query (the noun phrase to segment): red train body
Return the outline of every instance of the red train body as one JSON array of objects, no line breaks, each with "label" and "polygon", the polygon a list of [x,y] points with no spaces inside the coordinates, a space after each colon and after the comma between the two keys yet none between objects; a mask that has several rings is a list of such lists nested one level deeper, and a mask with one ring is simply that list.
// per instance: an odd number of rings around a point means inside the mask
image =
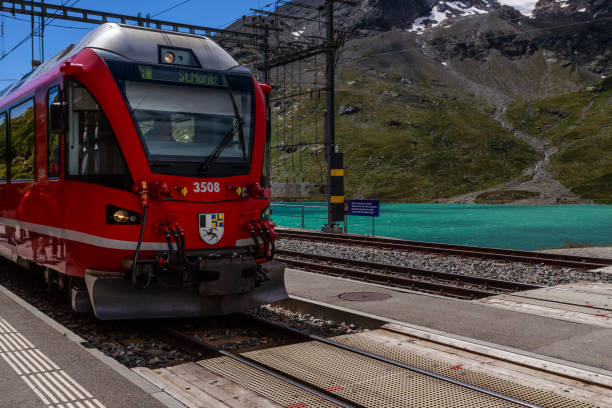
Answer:
[{"label": "red train body", "polygon": [[264,90],[248,70],[240,66],[223,50],[206,37],[111,24],[102,24],[75,46],[64,51],[0,94],[0,131],[5,143],[0,145],[0,253],[8,258],[37,263],[72,293],[72,306],[79,311],[91,308],[100,319],[146,318],[222,314],[286,298],[283,280],[284,266],[272,259],[275,236],[269,217],[270,196],[265,186],[266,123],[267,111]]}]

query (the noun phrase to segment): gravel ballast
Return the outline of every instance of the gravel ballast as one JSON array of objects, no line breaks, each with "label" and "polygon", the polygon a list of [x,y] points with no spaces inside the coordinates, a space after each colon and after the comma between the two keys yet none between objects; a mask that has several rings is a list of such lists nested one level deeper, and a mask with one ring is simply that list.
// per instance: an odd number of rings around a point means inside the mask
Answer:
[{"label": "gravel ballast", "polygon": [[[174,327],[192,334],[221,348],[233,351],[243,351],[290,343],[291,339],[272,336],[243,314],[237,314],[219,317],[209,317],[189,319],[164,319],[117,321],[102,321],[89,314],[76,314],[70,307],[67,294],[58,290],[48,290],[41,273],[27,270],[0,257],[0,284],[48,316],[80,336],[85,340],[84,347],[98,349],[129,368],[138,367],[158,368],[171,366],[198,360],[196,356],[177,349],[174,345],[163,340],[157,335],[160,329],[166,327]],[[328,321],[306,314],[296,313],[282,308],[268,305],[263,305],[247,311],[247,314],[290,326],[312,334],[327,337],[357,332],[360,329],[349,323]]]},{"label": "gravel ballast", "polygon": [[319,254],[327,256],[379,263],[398,265],[412,268],[446,272],[525,283],[548,286],[584,281],[594,282],[599,281],[612,281],[612,276],[600,273],[564,267],[540,264],[532,264],[443,255],[414,251],[391,250],[385,249],[287,239],[282,239],[277,244],[277,249],[303,252],[315,255]]}]

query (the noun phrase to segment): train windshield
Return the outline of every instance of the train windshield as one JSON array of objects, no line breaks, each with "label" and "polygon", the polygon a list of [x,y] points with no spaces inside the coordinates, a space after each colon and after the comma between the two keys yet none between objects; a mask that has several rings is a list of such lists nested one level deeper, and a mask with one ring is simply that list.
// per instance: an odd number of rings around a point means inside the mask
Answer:
[{"label": "train windshield", "polygon": [[[251,77],[215,74],[209,77],[202,71],[170,70],[163,68],[161,80],[154,75],[161,75],[157,69],[120,81],[147,154],[152,171],[157,173],[189,176],[214,177],[247,174],[250,170],[250,165],[253,141],[253,85]],[[191,78],[191,82],[177,83],[179,79]],[[137,74],[144,71],[138,69]]]}]

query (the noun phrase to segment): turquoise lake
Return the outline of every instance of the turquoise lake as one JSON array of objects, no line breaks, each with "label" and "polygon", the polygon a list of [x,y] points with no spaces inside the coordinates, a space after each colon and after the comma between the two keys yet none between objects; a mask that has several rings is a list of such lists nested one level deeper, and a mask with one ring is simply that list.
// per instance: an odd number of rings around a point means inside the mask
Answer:
[{"label": "turquoise lake", "polygon": [[[419,204],[390,203],[381,205],[380,217],[375,219],[375,235],[422,241],[503,248],[530,250],[563,247],[569,243],[597,246],[612,245],[612,205],[559,205],[555,206],[533,205]],[[305,227],[311,229],[320,229],[326,222],[327,213],[325,208],[317,208],[325,203],[273,203],[273,221],[280,226],[301,227],[301,206],[304,205]],[[348,233],[372,234],[372,218],[366,217],[349,216],[348,221]]]}]

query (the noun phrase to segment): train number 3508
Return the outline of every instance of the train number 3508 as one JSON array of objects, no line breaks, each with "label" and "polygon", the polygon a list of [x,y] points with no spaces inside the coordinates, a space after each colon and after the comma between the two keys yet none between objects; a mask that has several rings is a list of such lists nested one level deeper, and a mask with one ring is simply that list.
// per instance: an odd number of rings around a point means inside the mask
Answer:
[{"label": "train number 3508", "polygon": [[195,182],[193,183],[194,189],[192,190],[196,193],[216,192],[220,192],[220,186],[219,182]]}]

